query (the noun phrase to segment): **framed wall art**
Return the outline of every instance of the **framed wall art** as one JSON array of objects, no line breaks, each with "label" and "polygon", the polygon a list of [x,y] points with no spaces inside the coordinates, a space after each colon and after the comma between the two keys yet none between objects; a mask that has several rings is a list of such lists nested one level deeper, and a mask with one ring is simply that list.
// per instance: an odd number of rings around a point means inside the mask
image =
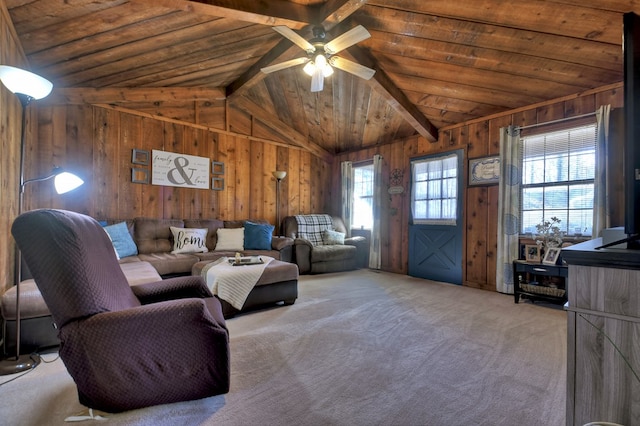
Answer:
[{"label": "framed wall art", "polygon": [[133,164],[142,165],[148,165],[149,163],[149,151],[147,150],[133,149],[132,152],[132,160],[131,160]]},{"label": "framed wall art", "polygon": [[225,171],[224,162],[222,162],[212,161],[212,174],[217,175],[223,175]]},{"label": "framed wall art", "polygon": [[469,167],[468,171],[469,175],[469,186],[480,185],[487,185],[499,183],[501,162],[499,156],[488,156],[469,160]]},{"label": "framed wall art", "polygon": [[213,190],[217,190],[219,191],[224,190],[224,180],[223,178],[219,178],[213,177],[211,183],[211,189]]},{"label": "framed wall art", "polygon": [[180,187],[204,189],[209,189],[209,181],[210,167],[209,158],[156,150],[152,150],[152,184],[156,185]]},{"label": "framed wall art", "polygon": [[131,179],[132,183],[148,184],[149,182],[149,172],[147,169],[137,168],[132,168],[132,175]]}]

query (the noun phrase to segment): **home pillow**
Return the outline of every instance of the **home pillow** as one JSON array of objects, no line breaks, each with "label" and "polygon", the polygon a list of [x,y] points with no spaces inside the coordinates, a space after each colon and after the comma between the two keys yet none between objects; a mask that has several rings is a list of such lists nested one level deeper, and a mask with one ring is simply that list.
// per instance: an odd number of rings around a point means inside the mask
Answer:
[{"label": "home pillow", "polygon": [[217,228],[217,240],[216,245],[214,251],[244,251],[244,227],[239,228]]},{"label": "home pillow", "polygon": [[340,232],[326,229],[328,230],[323,231],[322,238],[324,245],[344,245],[345,234]]},{"label": "home pillow", "polygon": [[271,250],[272,235],[275,227],[269,224],[259,224],[246,221],[244,229],[244,249],[251,250]]},{"label": "home pillow", "polygon": [[170,226],[174,241],[173,249],[171,253],[175,254],[182,253],[199,253],[208,252],[206,244],[206,240],[208,229],[204,228],[181,228]]},{"label": "home pillow", "polygon": [[115,224],[106,226],[103,228],[109,236],[119,258],[136,255],[138,254],[137,247],[128,230],[126,222],[122,222]]}]

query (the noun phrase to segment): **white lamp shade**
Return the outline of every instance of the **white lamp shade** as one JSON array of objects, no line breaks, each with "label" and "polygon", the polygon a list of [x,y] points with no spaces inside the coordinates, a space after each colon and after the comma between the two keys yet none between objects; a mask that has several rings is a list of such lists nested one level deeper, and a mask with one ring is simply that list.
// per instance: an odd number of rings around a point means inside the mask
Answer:
[{"label": "white lamp shade", "polygon": [[73,190],[82,185],[85,182],[77,176],[71,173],[67,172],[63,172],[55,176],[54,180],[54,184],[57,194],[63,194]]},{"label": "white lamp shade", "polygon": [[281,180],[285,178],[287,174],[287,172],[285,171],[273,171],[272,173],[274,177],[278,180]]},{"label": "white lamp shade", "polygon": [[52,90],[53,86],[51,82],[40,76],[28,71],[22,69],[4,65],[0,65],[0,81],[13,93],[26,95],[34,99],[41,99],[49,95]]}]

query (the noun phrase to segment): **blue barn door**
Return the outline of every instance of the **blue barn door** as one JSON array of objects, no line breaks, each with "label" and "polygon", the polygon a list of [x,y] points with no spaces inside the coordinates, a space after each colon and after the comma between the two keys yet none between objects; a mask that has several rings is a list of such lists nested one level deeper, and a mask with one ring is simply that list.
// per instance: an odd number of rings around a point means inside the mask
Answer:
[{"label": "blue barn door", "polygon": [[411,276],[462,285],[462,238],[463,234],[462,211],[462,202],[463,150],[411,160],[411,216],[409,226],[409,251],[408,272]]}]

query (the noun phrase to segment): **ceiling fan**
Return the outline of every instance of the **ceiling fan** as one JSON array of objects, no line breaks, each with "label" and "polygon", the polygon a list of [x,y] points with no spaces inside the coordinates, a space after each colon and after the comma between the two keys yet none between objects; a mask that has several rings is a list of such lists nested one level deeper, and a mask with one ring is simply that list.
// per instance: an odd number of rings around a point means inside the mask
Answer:
[{"label": "ceiling fan", "polygon": [[313,28],[314,38],[308,41],[286,26],[274,26],[273,29],[305,51],[308,56],[294,59],[260,69],[263,73],[270,73],[298,65],[306,64],[303,71],[312,77],[311,86],[311,92],[323,91],[324,78],[333,74],[333,67],[340,69],[367,80],[373,77],[375,70],[335,55],[341,51],[371,36],[369,32],[361,25],[359,25],[330,41],[325,40],[325,31],[323,27],[317,26]]}]

